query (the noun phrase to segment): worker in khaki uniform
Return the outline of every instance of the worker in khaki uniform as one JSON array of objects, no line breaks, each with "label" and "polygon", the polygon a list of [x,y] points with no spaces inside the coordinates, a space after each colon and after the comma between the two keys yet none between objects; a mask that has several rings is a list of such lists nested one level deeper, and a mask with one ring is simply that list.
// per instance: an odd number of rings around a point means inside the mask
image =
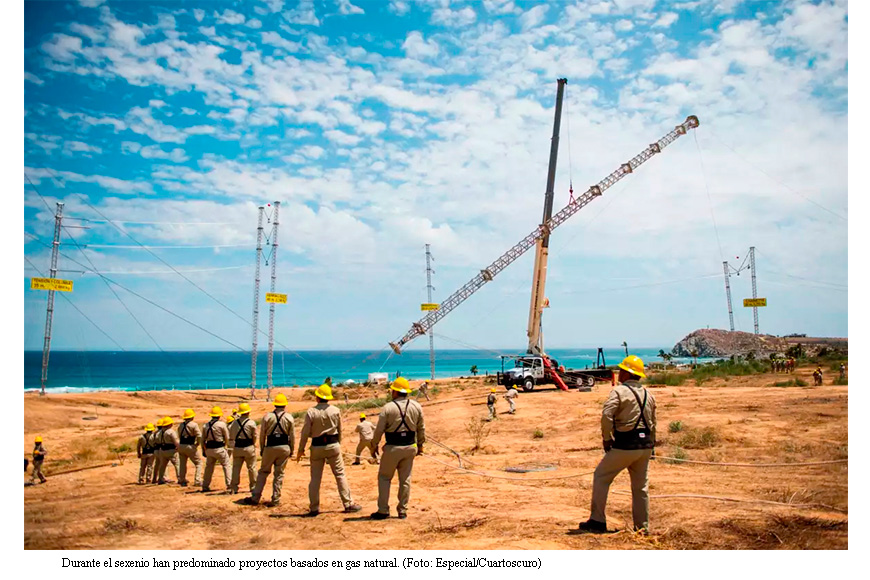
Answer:
[{"label": "worker in khaki uniform", "polygon": [[284,394],[279,393],[273,402],[275,410],[265,415],[261,422],[259,436],[259,441],[261,461],[256,484],[251,496],[245,499],[245,504],[258,505],[268,477],[274,468],[272,498],[270,504],[274,506],[279,505],[284,471],[288,459],[292,456],[295,440],[293,416],[286,412],[287,399]]},{"label": "worker in khaki uniform", "polygon": [[344,465],[341,448],[341,413],[337,408],[329,405],[329,401],[333,399],[332,388],[326,382],[315,390],[317,404],[306,411],[297,454],[297,463],[303,455],[308,438],[311,436],[309,498],[309,516],[319,515],[320,499],[320,490],[324,465],[328,463],[334,476],[345,513],[359,512],[362,507],[353,503],[350,490],[344,470]]},{"label": "worker in khaki uniform", "polygon": [[231,484],[231,471],[229,457],[226,447],[229,436],[229,432],[226,424],[222,419],[222,410],[216,406],[211,409],[210,415],[211,419],[202,425],[202,448],[206,458],[205,471],[202,482],[202,492],[210,492],[210,485],[214,469],[215,463],[220,462],[224,475],[226,492],[230,494]]},{"label": "worker in khaki uniform", "polygon": [[171,428],[174,422],[172,418],[167,416],[163,420],[157,435],[157,439],[159,446],[156,452],[156,461],[155,476],[157,484],[161,484],[171,483],[171,480],[165,480],[165,474],[168,464],[172,463],[175,468],[177,478],[179,473],[179,468],[177,456],[177,452],[179,441],[177,432]]},{"label": "worker in khaki uniform", "polygon": [[492,387],[490,393],[487,398],[487,406],[489,411],[489,415],[487,421],[491,421],[497,418],[496,414],[496,410],[495,406],[497,398],[496,393],[497,389]]},{"label": "worker in khaki uniform", "polygon": [[509,414],[515,414],[516,409],[515,404],[515,400],[518,396],[518,392],[515,388],[511,387],[507,391],[503,397],[508,401],[509,405]]},{"label": "worker in khaki uniform", "polygon": [[378,476],[378,511],[370,515],[377,520],[389,518],[389,497],[392,478],[398,471],[399,486],[397,512],[400,519],[406,518],[410,496],[412,466],[415,456],[422,454],[425,437],[423,410],[419,403],[407,397],[412,392],[408,381],[403,377],[399,377],[390,385],[392,400],[381,409],[377,426],[373,437],[372,446],[377,448],[383,435],[386,439],[386,444],[383,449]]},{"label": "worker in khaki uniform", "polygon": [[361,455],[364,450],[369,449],[373,462],[377,462],[378,453],[376,448],[372,445],[372,441],[375,429],[374,425],[366,419],[365,413],[360,413],[360,422],[356,425],[355,430],[359,435],[359,441],[356,449],[355,458],[353,465],[359,465],[361,462]]},{"label": "worker in khaki uniform", "polygon": [[430,399],[428,392],[429,392],[429,386],[427,381],[423,381],[423,382],[418,388],[418,393],[416,399],[419,400],[421,396],[425,397],[428,402]]},{"label": "worker in khaki uniform", "polygon": [[32,454],[33,459],[32,464],[32,471],[30,483],[34,484],[38,478],[41,484],[47,480],[42,471],[42,467],[47,451],[43,445],[43,440],[41,436],[36,436],[34,442],[34,448]]},{"label": "worker in khaki uniform", "polygon": [[613,388],[604,404],[601,422],[602,437],[605,454],[594,473],[591,513],[589,520],[578,525],[581,531],[606,532],[606,503],[610,485],[615,477],[624,469],[628,470],[631,483],[633,524],[636,531],[649,532],[648,464],[654,453],[656,430],[655,400],[652,394],[640,384],[639,378],[645,378],[643,361],[638,356],[630,355],[619,365],[619,384]]},{"label": "worker in khaki uniform", "polygon": [[199,425],[194,421],[195,415],[193,409],[186,409],[182,416],[183,421],[178,427],[177,431],[179,439],[178,454],[179,467],[178,474],[178,485],[187,487],[187,469],[188,459],[192,462],[194,469],[194,486],[199,487],[201,483],[202,467],[202,458],[199,451],[201,443],[201,431]]},{"label": "worker in khaki uniform", "polygon": [[238,492],[240,482],[242,465],[247,465],[249,489],[252,493],[256,483],[255,469],[256,465],[256,450],[255,443],[258,433],[256,422],[249,417],[251,410],[249,404],[242,402],[239,407],[240,417],[229,425],[229,443],[232,447],[233,462],[230,489],[234,494]]},{"label": "worker in khaki uniform", "polygon": [[154,454],[155,450],[154,443],[154,424],[148,423],[145,427],[145,431],[139,438],[137,442],[137,456],[140,460],[140,468],[138,478],[138,484],[143,484],[148,482],[151,478],[154,465]]}]

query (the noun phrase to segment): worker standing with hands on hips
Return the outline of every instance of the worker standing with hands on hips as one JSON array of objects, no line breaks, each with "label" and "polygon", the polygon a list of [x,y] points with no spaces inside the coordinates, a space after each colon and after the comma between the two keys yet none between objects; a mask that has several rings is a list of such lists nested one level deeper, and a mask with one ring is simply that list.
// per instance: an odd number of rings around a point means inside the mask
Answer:
[{"label": "worker standing with hands on hips", "polygon": [[249,418],[251,410],[249,403],[243,402],[239,406],[240,417],[229,425],[230,442],[233,448],[232,452],[233,460],[231,483],[230,488],[233,493],[237,493],[240,483],[242,464],[247,466],[249,489],[253,493],[256,481],[255,467],[256,463],[256,451],[255,444],[258,433],[256,422]]},{"label": "worker standing with hands on hips", "polygon": [[33,484],[38,478],[41,484],[47,480],[42,471],[42,467],[47,451],[43,445],[43,440],[41,436],[36,436],[34,442],[34,448],[32,454],[33,459],[32,464],[32,471],[30,483]]},{"label": "worker standing with hands on hips", "polygon": [[381,409],[377,426],[372,441],[373,448],[377,448],[383,435],[386,439],[386,444],[383,449],[378,476],[378,511],[372,514],[371,518],[377,520],[389,518],[389,497],[392,478],[398,472],[399,483],[397,513],[400,519],[406,519],[410,496],[411,476],[415,456],[423,454],[423,445],[425,441],[423,410],[419,403],[407,397],[412,391],[406,378],[398,377],[390,386],[392,400]]},{"label": "worker standing with hands on hips", "polygon": [[178,484],[181,486],[187,486],[187,468],[188,458],[192,463],[195,469],[194,478],[194,486],[201,486],[202,464],[202,458],[199,451],[201,440],[201,431],[199,425],[194,421],[195,415],[194,410],[189,408],[184,411],[182,418],[183,422],[178,427],[179,444],[178,449],[179,466],[178,477]]},{"label": "worker standing with hands on hips", "polygon": [[144,432],[139,438],[137,442],[137,456],[140,460],[140,468],[138,478],[138,484],[143,484],[148,482],[151,478],[154,465],[154,425],[149,423],[144,427]]},{"label": "worker standing with hands on hips", "polygon": [[602,437],[605,454],[594,472],[593,489],[590,519],[578,525],[581,531],[607,532],[605,510],[610,485],[615,477],[624,469],[628,470],[631,482],[633,523],[636,531],[649,532],[648,464],[654,453],[656,430],[655,400],[652,394],[640,384],[639,378],[645,378],[643,361],[635,355],[629,355],[619,365],[619,384],[612,389],[603,409],[601,423]]},{"label": "worker standing with hands on hips", "polygon": [[297,454],[297,462],[302,459],[309,436],[311,439],[310,462],[309,503],[308,517],[320,514],[320,489],[324,467],[328,463],[334,476],[345,513],[360,512],[361,506],[353,503],[350,490],[345,473],[341,447],[341,412],[328,402],[333,399],[332,390],[326,382],[315,390],[317,404],[306,411]]},{"label": "worker standing with hands on hips", "polygon": [[258,505],[268,477],[274,468],[272,497],[270,505],[274,506],[279,505],[282,487],[284,471],[287,461],[292,455],[295,442],[294,424],[292,416],[286,412],[287,398],[283,393],[279,393],[273,401],[274,411],[265,415],[260,424],[259,443],[261,460],[256,485],[251,496],[243,501],[250,505]]}]

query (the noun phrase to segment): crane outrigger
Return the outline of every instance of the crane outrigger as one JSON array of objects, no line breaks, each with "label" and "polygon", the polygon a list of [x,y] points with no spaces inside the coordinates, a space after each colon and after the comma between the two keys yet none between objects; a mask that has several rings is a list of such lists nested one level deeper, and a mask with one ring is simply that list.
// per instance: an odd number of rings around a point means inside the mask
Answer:
[{"label": "crane outrigger", "polygon": [[[546,303],[545,294],[549,239],[551,232],[604,192],[687,132],[699,126],[699,119],[693,114],[660,139],[650,145],[599,182],[571,201],[556,214],[552,215],[562,104],[566,79],[558,79],[556,104],[542,222],[538,227],[442,302],[438,308],[411,325],[410,330],[398,340],[388,343],[396,354],[401,354],[402,347],[417,337],[423,335],[438,322],[532,247],[536,248],[527,334],[528,338],[527,356],[514,357],[518,363],[514,371],[499,373],[498,384],[519,384],[527,391],[534,389],[535,383],[553,382],[563,390],[568,390],[568,384],[578,386],[585,383],[591,385],[598,373],[587,371],[567,371],[556,364],[544,351],[541,324],[542,311]],[[601,349],[599,349],[599,360],[603,359]]]}]

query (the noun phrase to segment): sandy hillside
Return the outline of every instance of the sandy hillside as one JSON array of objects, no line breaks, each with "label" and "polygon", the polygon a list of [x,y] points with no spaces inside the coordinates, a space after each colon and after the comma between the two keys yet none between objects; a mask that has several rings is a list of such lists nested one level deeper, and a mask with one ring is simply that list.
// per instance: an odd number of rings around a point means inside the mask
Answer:
[{"label": "sandy hillside", "polygon": [[[29,454],[34,435],[41,434],[50,453],[45,468],[49,483],[24,488],[24,547],[42,549],[323,549],[384,549],[393,547],[455,549],[624,549],[628,548],[847,549],[848,509],[847,468],[845,464],[787,468],[751,468],[668,464],[658,459],[651,465],[651,537],[642,537],[623,531],[606,535],[574,535],[570,531],[589,516],[592,472],[601,455],[599,419],[608,384],[586,393],[543,390],[519,396],[517,415],[507,415],[507,402],[499,401],[500,416],[476,453],[466,425],[486,415],[485,398],[490,386],[480,379],[438,382],[439,393],[424,405],[428,436],[462,454],[464,466],[499,477],[484,477],[454,469],[458,460],[448,451],[430,442],[415,463],[410,511],[407,520],[369,521],[367,515],[376,509],[377,465],[348,466],[352,497],[365,508],[360,514],[343,515],[332,476],[325,473],[320,517],[300,518],[307,510],[308,461],[287,464],[281,505],[274,508],[238,505],[242,497],[196,493],[192,487],[135,485],[138,463],[134,452],[112,452],[134,443],[144,424],[166,414],[178,418],[185,407],[194,407],[201,422],[214,403],[228,411],[246,392],[236,391],[77,394],[49,396],[25,395],[25,454]],[[678,445],[691,460],[762,463],[808,462],[847,458],[848,386],[773,387],[782,376],[765,375],[653,389],[658,403],[659,456],[673,456]],[[613,484],[608,509],[609,525],[624,531],[631,520],[627,474],[621,474]],[[556,469],[534,473],[507,473],[503,468],[531,463],[548,464]],[[285,390],[294,412],[311,405],[303,390]],[[679,493],[791,504],[736,502],[671,496]],[[351,402],[385,393],[359,389],[347,392]],[[346,432],[357,422],[359,410],[344,412]],[[259,419],[272,405],[257,400],[252,416]],[[342,446],[345,452],[354,451],[357,437],[348,433]],[[681,432],[668,433],[671,421],[682,421]],[[218,469],[212,489],[222,490],[222,477]],[[810,383],[810,368],[798,371]]]}]

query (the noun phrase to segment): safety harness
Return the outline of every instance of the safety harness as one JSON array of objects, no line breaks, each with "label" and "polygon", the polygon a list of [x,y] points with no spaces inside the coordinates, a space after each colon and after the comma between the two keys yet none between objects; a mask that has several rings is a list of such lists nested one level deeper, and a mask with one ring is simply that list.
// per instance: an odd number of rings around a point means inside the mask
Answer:
[{"label": "safety harness", "polygon": [[[237,424],[239,425],[239,429],[234,440],[235,448],[239,449],[249,447],[254,445],[254,441],[252,438],[248,438],[245,429],[246,426],[250,420],[249,419],[239,418]],[[244,438],[240,437],[244,435]]]},{"label": "safety harness", "polygon": [[207,449],[212,449],[221,448],[225,447],[225,441],[219,441],[215,439],[209,437],[213,436],[214,430],[214,426],[218,419],[219,418],[214,418],[207,424],[206,431],[205,440],[205,444]]},{"label": "safety harness", "polygon": [[[285,433],[281,424],[281,420],[285,413],[278,414],[277,412],[272,412],[276,418],[276,424],[266,439],[266,447],[287,446],[289,445],[289,438],[287,433]],[[278,430],[278,435],[274,432]]]},{"label": "safety harness", "polygon": [[179,434],[180,438],[180,444],[187,445],[194,445],[196,439],[195,435],[190,435],[187,429],[190,422],[190,420],[185,420],[182,426],[182,428]]},{"label": "safety harness", "polygon": [[[412,445],[416,443],[416,432],[407,425],[406,420],[407,408],[410,402],[406,400],[405,413],[397,401],[392,401],[396,405],[400,414],[401,422],[394,432],[385,432],[385,436],[386,444],[390,445],[403,446]],[[405,431],[399,431],[403,426]]]},{"label": "safety harness", "polygon": [[170,441],[169,443],[165,443],[166,435],[167,431],[168,433],[168,428],[164,428],[160,435],[160,443],[158,447],[160,450],[167,451],[175,451],[176,447],[174,443]]},{"label": "safety harness", "polygon": [[[616,429],[614,423],[614,439],[613,448],[623,450],[653,449],[655,442],[651,435],[651,431],[644,415],[644,411],[648,394],[645,388],[643,402],[635,391],[631,387],[627,387],[632,393],[640,407],[640,415],[632,430],[621,432]],[[643,422],[644,428],[639,428],[641,422]]]},{"label": "safety harness", "polygon": [[154,443],[154,434],[147,432],[144,435],[144,444],[142,450],[142,455],[149,455],[153,454],[155,450]]}]

